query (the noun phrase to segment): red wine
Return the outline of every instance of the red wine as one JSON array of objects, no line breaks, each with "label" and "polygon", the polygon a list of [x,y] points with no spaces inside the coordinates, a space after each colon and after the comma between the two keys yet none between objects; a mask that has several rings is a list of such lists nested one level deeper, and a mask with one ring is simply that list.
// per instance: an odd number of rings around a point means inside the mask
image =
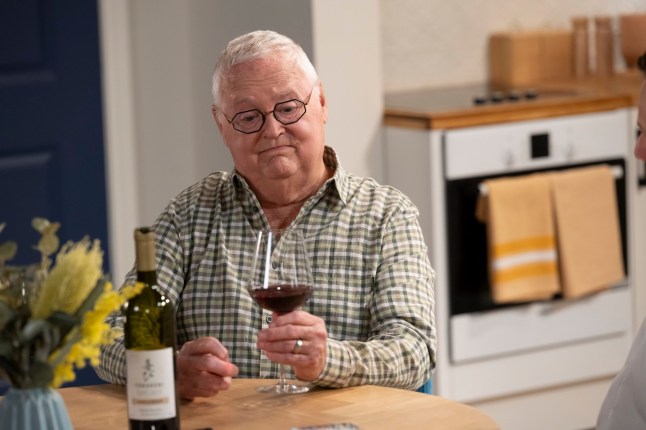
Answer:
[{"label": "red wine", "polygon": [[256,302],[262,307],[269,310],[282,314],[290,312],[303,304],[309,297],[312,290],[310,286],[304,285],[290,286],[291,285],[270,285],[266,288],[259,287],[252,290],[252,295]]}]

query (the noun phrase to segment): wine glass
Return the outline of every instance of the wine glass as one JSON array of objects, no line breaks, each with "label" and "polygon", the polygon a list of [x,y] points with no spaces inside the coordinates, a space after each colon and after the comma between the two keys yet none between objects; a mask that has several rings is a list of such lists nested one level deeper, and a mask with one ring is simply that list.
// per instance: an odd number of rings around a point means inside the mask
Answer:
[{"label": "wine glass", "polygon": [[[313,287],[313,281],[309,259],[305,246],[303,232],[297,229],[269,229],[258,232],[254,257],[247,287],[250,295],[258,305],[265,309],[283,314],[293,311],[304,303],[312,293]],[[257,391],[264,392],[293,394],[306,392],[310,389],[303,385],[298,385],[286,382],[284,366],[280,363],[280,377],[278,383],[273,385],[258,387]]]}]

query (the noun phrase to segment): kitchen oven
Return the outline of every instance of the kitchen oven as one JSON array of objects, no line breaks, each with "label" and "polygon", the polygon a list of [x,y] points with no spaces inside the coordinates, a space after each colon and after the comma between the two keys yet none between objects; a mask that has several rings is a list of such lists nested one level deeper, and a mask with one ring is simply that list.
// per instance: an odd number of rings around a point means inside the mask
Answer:
[{"label": "kitchen oven", "polygon": [[[630,194],[637,181],[630,181],[632,145],[628,131],[628,114],[625,108],[601,112],[460,128],[421,131],[396,127],[385,127],[387,182],[407,193],[418,207],[431,261],[436,271],[436,319],[438,327],[438,360],[433,392],[446,397],[473,404],[535,393],[543,398],[554,393],[553,404],[581,401],[558,394],[569,391],[563,387],[612,378],[623,364],[633,335],[633,285]],[[608,290],[575,300],[567,300],[555,295],[553,300],[501,305],[492,302],[488,276],[486,226],[475,218],[476,202],[484,181],[488,179],[588,166],[598,164],[609,165],[614,173],[625,278]],[[584,422],[593,423],[594,407],[586,406]],[[595,394],[597,399],[605,394],[606,384]]]}]

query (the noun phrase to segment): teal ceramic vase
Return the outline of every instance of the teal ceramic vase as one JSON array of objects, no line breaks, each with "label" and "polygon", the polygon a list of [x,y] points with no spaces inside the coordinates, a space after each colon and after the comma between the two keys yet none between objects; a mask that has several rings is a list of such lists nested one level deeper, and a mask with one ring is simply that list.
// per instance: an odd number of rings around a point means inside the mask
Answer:
[{"label": "teal ceramic vase", "polygon": [[0,402],[0,421],[2,430],[72,430],[73,427],[63,399],[56,390],[49,388],[39,388],[21,389],[11,388]]}]

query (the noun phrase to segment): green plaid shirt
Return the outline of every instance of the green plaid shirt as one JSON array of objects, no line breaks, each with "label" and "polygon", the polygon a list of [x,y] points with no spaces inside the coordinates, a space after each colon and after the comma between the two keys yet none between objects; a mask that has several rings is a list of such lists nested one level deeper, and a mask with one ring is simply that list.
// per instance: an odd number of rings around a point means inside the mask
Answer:
[{"label": "green plaid shirt", "polygon": [[[418,211],[408,198],[393,188],[346,173],[339,164],[333,150],[326,146],[324,162],[336,172],[303,207],[291,225],[303,229],[313,268],[315,290],[303,309],[324,319],[329,336],[325,369],[314,383],[319,386],[338,387],[367,384],[416,389],[429,379],[435,366],[436,334],[434,319],[434,272],[429,262],[425,242],[417,219]],[[270,323],[270,312],[261,309],[248,295],[244,283],[255,245],[255,231],[270,227],[257,199],[243,178],[236,173],[216,172],[188,188],[171,201],[154,225],[157,238],[158,277],[160,286],[177,306],[178,344],[203,336],[214,336],[228,349],[230,360],[240,368],[239,377],[278,378],[278,366],[267,359],[255,345],[258,331]],[[107,381],[124,384],[126,372],[123,338],[117,338],[114,343],[104,348],[97,374]],[[117,317],[112,324],[121,324]],[[133,271],[127,277],[134,279]]]}]

